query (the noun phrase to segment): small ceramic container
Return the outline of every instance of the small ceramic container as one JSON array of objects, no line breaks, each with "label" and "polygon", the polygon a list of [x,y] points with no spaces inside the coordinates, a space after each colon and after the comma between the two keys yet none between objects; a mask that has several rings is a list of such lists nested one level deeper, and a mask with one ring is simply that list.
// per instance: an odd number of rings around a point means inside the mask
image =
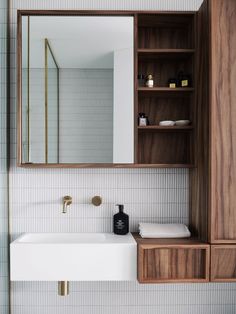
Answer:
[{"label": "small ceramic container", "polygon": [[174,126],[175,125],[175,121],[169,120],[163,120],[165,121],[160,121],[159,124],[161,126]]},{"label": "small ceramic container", "polygon": [[190,124],[190,120],[179,120],[175,121],[176,126],[186,126]]}]

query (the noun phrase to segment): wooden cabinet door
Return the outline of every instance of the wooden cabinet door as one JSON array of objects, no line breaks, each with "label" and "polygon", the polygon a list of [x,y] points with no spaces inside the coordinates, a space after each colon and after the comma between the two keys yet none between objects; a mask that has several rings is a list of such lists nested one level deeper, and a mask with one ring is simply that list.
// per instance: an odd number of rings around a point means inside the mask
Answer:
[{"label": "wooden cabinet door", "polygon": [[212,245],[211,248],[211,281],[216,282],[236,282],[236,245]]},{"label": "wooden cabinet door", "polygon": [[209,3],[211,39],[210,56],[210,149],[210,232],[209,236],[211,243],[236,243],[236,0],[211,0]]}]

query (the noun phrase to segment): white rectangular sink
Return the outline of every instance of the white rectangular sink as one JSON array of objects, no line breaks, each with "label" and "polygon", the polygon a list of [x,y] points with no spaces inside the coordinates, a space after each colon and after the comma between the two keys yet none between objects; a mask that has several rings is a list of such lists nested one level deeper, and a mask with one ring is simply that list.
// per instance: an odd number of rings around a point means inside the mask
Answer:
[{"label": "white rectangular sink", "polygon": [[131,234],[121,236],[110,233],[28,233],[21,236],[10,244],[11,270],[10,276],[12,281],[110,281],[127,281],[136,280],[137,276],[137,246],[135,241]]}]

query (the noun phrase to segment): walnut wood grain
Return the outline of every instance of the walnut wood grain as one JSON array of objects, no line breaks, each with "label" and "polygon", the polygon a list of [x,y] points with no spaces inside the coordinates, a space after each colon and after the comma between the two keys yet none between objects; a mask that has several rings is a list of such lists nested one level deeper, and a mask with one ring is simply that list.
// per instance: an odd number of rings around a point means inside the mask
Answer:
[{"label": "walnut wood grain", "polygon": [[[151,124],[157,125],[160,120],[169,119],[177,120],[180,119],[188,119],[193,120],[193,113],[194,97],[192,94],[194,87],[188,88],[180,88],[172,89],[168,88],[168,80],[172,77],[176,77],[177,73],[182,69],[185,73],[194,74],[194,51],[195,45],[194,41],[195,35],[193,34],[195,14],[191,14],[183,15],[178,13],[174,14],[151,14],[138,14],[138,73],[145,74],[150,73],[154,75],[154,88],[138,87],[138,112],[144,112],[148,117]],[[138,127],[139,131],[138,138],[138,163],[145,164],[194,164],[193,144],[194,138],[194,134],[189,134],[184,131],[192,131],[193,125],[186,128],[163,128],[151,126],[144,128]]]},{"label": "walnut wood grain", "polygon": [[139,21],[138,42],[139,48],[173,48],[177,49],[186,48],[192,48],[192,35],[193,29],[192,25],[193,19],[193,14],[183,15],[185,14],[177,13],[176,14],[154,15],[147,14],[139,15]]},{"label": "walnut wood grain", "polygon": [[138,244],[138,279],[140,283],[151,283],[174,282],[207,282],[209,279],[209,245],[205,243],[201,243],[196,239],[143,239],[138,235],[134,233],[134,237]]},{"label": "walnut wood grain", "polygon": [[178,247],[182,247],[182,245],[183,245],[191,247],[196,245],[200,248],[207,248],[210,246],[205,242],[201,241],[197,238],[192,237],[188,238],[143,238],[137,233],[132,233],[133,236],[135,240],[138,244],[143,244],[147,246],[148,247],[162,247],[163,245],[166,247],[168,247],[168,245],[172,246],[173,245],[177,245]]},{"label": "walnut wood grain", "polygon": [[184,88],[177,88],[161,87],[157,87],[157,86],[152,88],[144,87],[138,87],[138,91],[146,94],[147,96],[147,93],[155,93],[165,94],[169,93],[169,95],[176,93],[178,93],[193,92],[194,90],[195,89],[190,87]]},{"label": "walnut wood grain", "polygon": [[152,74],[154,77],[154,87],[168,87],[168,80],[171,78],[175,78],[180,71],[189,74],[193,75],[193,56],[191,55],[186,58],[169,58],[169,54],[167,52],[167,58],[166,56],[151,58],[145,58],[139,57],[138,68],[139,73],[147,75],[148,74]]},{"label": "walnut wood grain", "polygon": [[52,163],[45,164],[39,163],[18,163],[18,167],[25,168],[194,168],[195,166],[194,164],[188,163],[182,163],[178,164],[178,163],[167,164],[161,163],[143,164],[139,163],[131,164],[100,164],[94,163],[96,164],[84,163],[62,163],[58,164]]},{"label": "walnut wood grain", "polygon": [[140,283],[161,283],[168,282],[166,283],[174,282],[207,282],[209,279],[209,257],[210,253],[208,244],[200,241],[196,238],[170,239],[149,239],[141,238],[139,234],[133,232],[133,236],[137,243],[138,247],[138,279]]},{"label": "walnut wood grain", "polygon": [[236,1],[235,0],[210,0],[211,24],[211,121],[210,119],[211,130],[210,151],[211,175],[210,180],[211,184],[210,189],[211,230],[210,235],[211,243],[222,242],[236,243],[236,144],[236,130],[235,126],[236,118],[236,89],[235,87],[236,79]]},{"label": "walnut wood grain", "polygon": [[138,38],[138,16],[136,13],[134,16],[134,123],[134,163],[138,163],[138,131],[136,127],[137,123],[137,119],[139,111],[138,108],[138,79],[137,81],[138,75],[138,42],[137,44]]},{"label": "walnut wood grain", "polygon": [[145,94],[144,96],[140,95],[139,101],[138,112],[144,112],[148,117],[149,121],[151,125],[157,125],[160,121],[165,120],[172,120],[174,121],[183,119],[193,121],[192,98],[191,93],[186,95],[182,95],[178,96],[178,93],[171,96],[168,92],[167,94],[156,97],[155,96],[149,97]]},{"label": "walnut wood grain", "polygon": [[197,14],[197,20],[196,55],[196,101],[195,110],[192,117],[195,118],[195,134],[194,138],[195,142],[194,151],[196,167],[190,171],[190,226],[191,233],[203,240],[208,240],[208,212],[209,174],[209,69],[209,22],[208,1],[204,1]]},{"label": "walnut wood grain", "polygon": [[142,164],[151,164],[155,163],[162,164],[193,164],[193,158],[191,150],[191,136],[190,132],[178,132],[180,131],[173,132],[162,130],[162,132],[148,132],[144,131],[139,133],[139,140],[138,147],[139,153],[138,158],[138,162]]},{"label": "walnut wood grain", "polygon": [[236,282],[236,245],[212,245],[211,248],[211,281],[216,282],[226,282],[224,281],[231,282]]},{"label": "walnut wood grain", "polygon": [[146,126],[138,126],[138,130],[141,131],[159,131],[168,132],[166,131],[172,132],[181,131],[179,132],[189,131],[193,130],[193,126],[168,126],[152,125],[148,125]]}]

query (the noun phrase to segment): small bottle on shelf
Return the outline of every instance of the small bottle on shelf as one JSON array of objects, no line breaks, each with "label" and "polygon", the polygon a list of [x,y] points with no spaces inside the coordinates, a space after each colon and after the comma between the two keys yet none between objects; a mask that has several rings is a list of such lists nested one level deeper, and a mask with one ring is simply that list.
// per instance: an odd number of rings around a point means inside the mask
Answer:
[{"label": "small bottle on shelf", "polygon": [[147,74],[146,82],[146,86],[150,88],[154,87],[154,84],[153,75],[149,74],[148,76]]},{"label": "small bottle on shelf", "polygon": [[168,87],[171,88],[176,88],[177,86],[177,79],[175,78],[170,78],[168,81]]},{"label": "small bottle on shelf", "polygon": [[183,70],[182,72],[181,70],[178,74],[177,85],[179,87],[190,87],[191,85],[191,76],[189,75],[184,74]]},{"label": "small bottle on shelf", "polygon": [[138,121],[138,125],[141,126],[147,126],[149,124],[148,117],[144,114],[146,113],[139,113]]}]

